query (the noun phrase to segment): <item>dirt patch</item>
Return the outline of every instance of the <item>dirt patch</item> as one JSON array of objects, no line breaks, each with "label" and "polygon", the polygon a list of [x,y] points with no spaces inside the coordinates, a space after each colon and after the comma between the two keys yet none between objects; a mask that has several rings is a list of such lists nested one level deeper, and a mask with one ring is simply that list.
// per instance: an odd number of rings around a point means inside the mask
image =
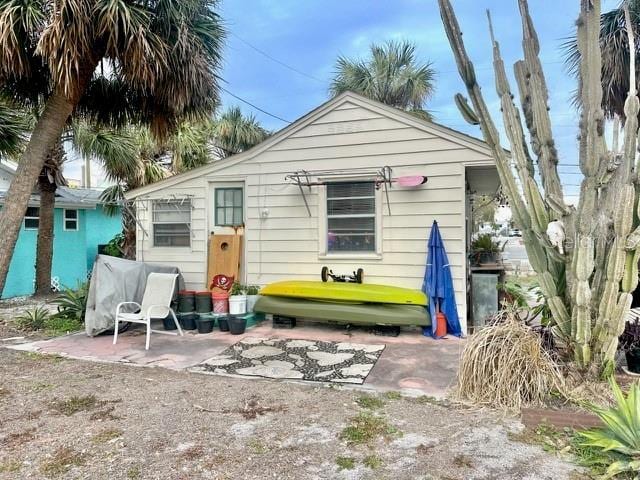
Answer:
[{"label": "dirt patch", "polygon": [[[426,401],[382,395],[379,402],[350,389],[296,384],[270,380],[253,380],[201,375],[166,370],[67,360],[54,362],[0,348],[4,387],[11,393],[0,397],[0,479],[36,478],[201,479],[264,479],[267,471],[269,478],[322,480],[367,479],[459,479],[568,480],[575,467],[536,446],[521,444],[508,435],[522,426],[514,419],[505,419],[489,411],[464,410]],[[350,426],[367,441],[351,442],[351,436],[340,438]],[[457,463],[452,460],[455,454],[462,456]]]}]

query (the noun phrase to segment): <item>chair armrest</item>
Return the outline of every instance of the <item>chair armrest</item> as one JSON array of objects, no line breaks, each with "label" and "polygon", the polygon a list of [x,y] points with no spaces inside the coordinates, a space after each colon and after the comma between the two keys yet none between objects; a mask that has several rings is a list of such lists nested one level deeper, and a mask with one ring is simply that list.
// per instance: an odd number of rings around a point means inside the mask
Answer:
[{"label": "chair armrest", "polygon": [[139,311],[141,309],[141,305],[139,303],[131,301],[127,301],[129,302],[122,302],[117,305],[116,310],[116,317],[118,317],[120,312],[121,307],[125,305],[136,305]]}]

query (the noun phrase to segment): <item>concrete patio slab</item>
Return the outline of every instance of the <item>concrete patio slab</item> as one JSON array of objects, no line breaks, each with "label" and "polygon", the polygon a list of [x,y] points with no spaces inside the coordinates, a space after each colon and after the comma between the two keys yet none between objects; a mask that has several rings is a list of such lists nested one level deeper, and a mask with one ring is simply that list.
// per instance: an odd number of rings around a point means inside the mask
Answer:
[{"label": "concrete patio slab", "polygon": [[[454,337],[436,340],[423,336],[419,330],[405,330],[397,337],[378,336],[360,329],[346,331],[344,327],[312,323],[300,323],[295,329],[274,329],[270,322],[266,321],[249,329],[242,335],[234,335],[217,330],[207,335],[185,330],[185,337],[152,334],[150,350],[144,350],[144,331],[138,327],[119,335],[117,345],[112,345],[112,336],[106,335],[91,338],[81,333],[46,340],[7,346],[7,348],[65,356],[71,358],[98,362],[121,363],[139,366],[168,368],[174,370],[185,370],[219,354],[238,341],[248,338],[267,338],[359,343],[364,344],[386,344],[385,349],[363,384],[349,387],[381,391],[398,391],[407,395],[427,395],[442,399],[454,383],[461,351],[465,341]],[[161,324],[154,327],[161,329]]]}]

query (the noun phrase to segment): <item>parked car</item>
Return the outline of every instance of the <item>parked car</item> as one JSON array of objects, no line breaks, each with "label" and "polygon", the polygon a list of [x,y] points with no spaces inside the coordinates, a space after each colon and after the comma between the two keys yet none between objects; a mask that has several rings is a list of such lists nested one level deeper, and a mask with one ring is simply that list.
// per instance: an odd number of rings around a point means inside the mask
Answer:
[{"label": "parked car", "polygon": [[518,229],[513,229],[509,232],[509,236],[512,237],[522,237],[522,234],[520,230]]}]

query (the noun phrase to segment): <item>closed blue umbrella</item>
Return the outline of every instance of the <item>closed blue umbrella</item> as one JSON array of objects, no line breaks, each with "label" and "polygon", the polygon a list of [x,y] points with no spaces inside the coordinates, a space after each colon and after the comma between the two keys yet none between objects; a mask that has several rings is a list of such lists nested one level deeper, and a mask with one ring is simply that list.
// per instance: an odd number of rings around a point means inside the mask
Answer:
[{"label": "closed blue umbrella", "polygon": [[428,242],[428,250],[427,263],[422,290],[429,298],[429,308],[432,321],[431,327],[423,327],[423,333],[427,336],[435,336],[436,326],[436,314],[439,310],[445,315],[447,322],[447,332],[453,335],[462,336],[455,298],[453,282],[449,262],[439,230],[438,224],[434,220]]}]

